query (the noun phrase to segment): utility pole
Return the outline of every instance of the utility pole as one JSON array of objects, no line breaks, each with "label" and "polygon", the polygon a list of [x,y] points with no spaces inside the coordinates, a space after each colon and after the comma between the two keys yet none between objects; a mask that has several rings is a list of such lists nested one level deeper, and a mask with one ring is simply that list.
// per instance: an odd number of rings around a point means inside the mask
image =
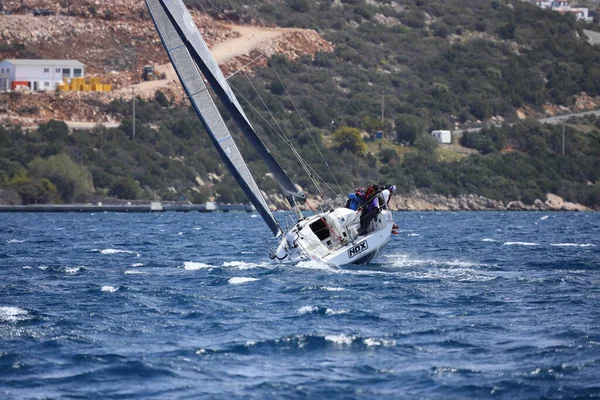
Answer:
[{"label": "utility pole", "polygon": [[135,113],[135,102],[136,104],[135,95],[135,89],[136,88],[132,87],[132,105],[133,113],[132,111],[133,117],[132,116],[133,124],[133,128],[132,135],[132,139],[136,138],[135,137],[136,120]]},{"label": "utility pole", "polygon": [[564,158],[565,154],[565,126],[564,121],[563,119],[562,126],[562,155]]}]

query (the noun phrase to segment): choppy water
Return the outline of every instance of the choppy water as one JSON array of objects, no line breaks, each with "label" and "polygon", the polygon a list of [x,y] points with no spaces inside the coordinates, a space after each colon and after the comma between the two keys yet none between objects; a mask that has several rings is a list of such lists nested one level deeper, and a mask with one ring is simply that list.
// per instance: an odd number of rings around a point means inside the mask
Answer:
[{"label": "choppy water", "polygon": [[312,262],[283,265],[271,264],[257,231],[268,234],[260,219],[248,214],[20,214],[0,215],[0,398],[16,399],[101,398],[188,399],[243,399],[538,398],[600,397],[600,213],[395,213],[402,230],[374,265],[332,268]]}]

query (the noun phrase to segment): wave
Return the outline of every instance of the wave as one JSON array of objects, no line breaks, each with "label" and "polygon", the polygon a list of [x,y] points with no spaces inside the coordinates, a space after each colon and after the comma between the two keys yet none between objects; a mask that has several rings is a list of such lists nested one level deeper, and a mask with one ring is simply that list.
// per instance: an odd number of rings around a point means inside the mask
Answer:
[{"label": "wave", "polygon": [[571,243],[558,243],[556,244],[551,244],[551,246],[558,247],[596,247],[596,245],[587,243],[583,244]]},{"label": "wave", "polygon": [[334,272],[338,272],[340,270],[336,268],[329,265],[325,263],[311,260],[306,260],[308,261],[301,261],[296,264],[296,267],[301,268],[317,270],[321,270]]},{"label": "wave", "polygon": [[126,274],[136,274],[140,275],[145,274],[145,272],[137,270],[127,270],[123,273]]},{"label": "wave", "polygon": [[480,241],[484,242],[496,242],[496,240],[489,238],[485,238]]},{"label": "wave", "polygon": [[411,233],[406,236],[408,237],[418,237],[421,235],[416,233],[415,233]]},{"label": "wave", "polygon": [[342,309],[338,310],[328,308],[325,310],[325,314],[328,315],[340,315],[345,314],[349,312],[349,310]]},{"label": "wave", "polygon": [[330,287],[324,286],[320,288],[320,289],[328,291],[342,291],[346,290],[344,288],[336,287]]},{"label": "wave", "polygon": [[216,268],[216,267],[212,265],[199,262],[195,262],[187,261],[189,262],[184,262],[184,264],[182,267],[186,270],[192,270],[209,269]]},{"label": "wave", "polygon": [[258,278],[242,277],[233,277],[228,280],[228,283],[233,285],[242,284],[259,280]]},{"label": "wave", "polygon": [[491,267],[496,266],[491,264],[479,263],[469,261],[457,260],[459,259],[451,260],[423,259],[414,258],[406,254],[390,254],[385,256],[385,257],[392,262],[390,264],[386,263],[384,264],[394,267],[400,267],[404,268],[406,267],[425,266],[448,267],[474,268],[479,267]]},{"label": "wave", "polygon": [[110,248],[108,249],[101,249],[103,250],[97,249],[93,249],[89,251],[94,252],[98,252],[105,255],[112,254],[121,254],[119,253],[126,254],[134,254],[138,257],[142,256],[141,255],[141,254],[131,250],[115,249]]},{"label": "wave", "polygon": [[299,350],[303,352],[314,350],[319,351],[333,345],[333,346],[346,348],[350,350],[362,350],[371,349],[375,347],[391,347],[396,346],[396,341],[377,337],[363,337],[357,334],[331,333],[324,334],[310,334],[304,335],[300,334],[273,339],[254,340],[248,341],[243,344],[235,344],[223,349],[217,349],[201,348],[195,351],[196,354],[202,356],[214,354],[224,354],[231,353],[248,355],[249,353],[266,352],[293,352]]},{"label": "wave", "polygon": [[141,267],[145,265],[142,263],[135,263],[130,265],[132,267]]},{"label": "wave", "polygon": [[256,263],[240,261],[231,261],[227,262],[223,262],[222,267],[239,269],[241,270],[245,270],[259,268],[267,268],[272,266],[268,263]]},{"label": "wave", "polygon": [[88,268],[84,266],[77,266],[73,267],[67,266],[66,267],[60,266],[40,266],[39,269],[45,271],[59,273],[76,274],[80,272],[84,271]]},{"label": "wave", "polygon": [[101,291],[103,292],[107,292],[112,293],[117,291],[119,289],[112,286],[104,285],[106,286],[102,286]]},{"label": "wave", "polygon": [[318,311],[319,308],[315,306],[303,306],[299,308],[297,312],[300,314],[305,314],[312,313]]},{"label": "wave", "polygon": [[539,243],[531,242],[506,242],[502,244],[505,246],[539,246]]},{"label": "wave", "polygon": [[545,220],[549,218],[549,216],[547,215],[543,216],[539,219],[541,220]]},{"label": "wave", "polygon": [[322,314],[327,315],[340,315],[345,314],[349,312],[349,310],[342,309],[338,310],[334,309],[308,305],[300,307],[297,311],[298,314],[302,315],[314,313]]},{"label": "wave", "polygon": [[24,309],[18,307],[10,306],[0,306],[0,321],[7,322],[15,322],[24,321],[32,318],[31,317],[28,311]]},{"label": "wave", "polygon": [[22,243],[26,242],[27,240],[10,239],[6,241],[7,244]]}]

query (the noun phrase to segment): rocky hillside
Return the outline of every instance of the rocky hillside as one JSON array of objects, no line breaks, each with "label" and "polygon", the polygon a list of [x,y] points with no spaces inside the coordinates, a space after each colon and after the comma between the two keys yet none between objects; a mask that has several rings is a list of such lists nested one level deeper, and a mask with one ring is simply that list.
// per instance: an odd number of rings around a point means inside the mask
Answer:
[{"label": "rocky hillside", "polygon": [[[131,86],[137,84],[136,92],[143,97],[152,97],[159,88],[177,102],[183,98],[174,73],[169,73],[166,80],[159,82],[140,83],[142,66],[150,64],[161,68],[168,60],[143,1],[121,0],[107,2],[91,1],[77,1],[25,0],[21,1],[4,1],[4,15],[0,15],[0,59],[15,58],[76,59],[86,64],[86,74],[100,77],[104,83],[112,83],[115,90],[111,93],[63,93],[50,96],[57,99],[52,106],[48,106],[48,95],[37,95],[33,97],[8,99],[4,94],[0,102],[6,104],[0,112],[11,118],[27,122],[34,120],[39,122],[53,118],[63,120],[80,120],[102,122],[109,120],[108,116],[99,114],[98,103],[105,104],[117,98],[131,95]],[[334,47],[313,31],[300,29],[273,29],[257,27],[249,27],[255,29],[247,35],[260,37],[264,30],[269,31],[264,40],[252,42],[252,46],[242,42],[229,49],[221,50],[222,67],[225,73],[230,73],[254,60],[262,53],[266,55],[283,54],[292,59],[321,50],[331,51]],[[237,26],[219,21],[192,9],[193,18],[210,46],[225,45],[230,41],[242,36]],[[249,65],[250,69],[266,64],[266,58],[262,57]],[[40,9],[48,10],[52,15],[34,16],[33,12]],[[236,55],[229,58],[228,51]]]}]

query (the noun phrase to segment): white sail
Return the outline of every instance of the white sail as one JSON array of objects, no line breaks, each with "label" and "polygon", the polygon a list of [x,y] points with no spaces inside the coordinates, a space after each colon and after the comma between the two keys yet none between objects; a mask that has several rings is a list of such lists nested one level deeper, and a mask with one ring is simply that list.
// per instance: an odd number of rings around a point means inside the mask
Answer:
[{"label": "white sail", "polygon": [[[269,208],[221,116],[203,80],[197,65],[180,36],[180,32],[174,25],[165,8],[164,2],[160,0],[146,0],[146,3],[167,53],[178,75],[183,87],[214,144],[228,168],[236,180],[274,234],[278,237],[281,233],[281,229]],[[168,4],[180,6],[174,11],[185,23],[186,29],[196,29],[182,2],[178,0],[171,0]]]}]

